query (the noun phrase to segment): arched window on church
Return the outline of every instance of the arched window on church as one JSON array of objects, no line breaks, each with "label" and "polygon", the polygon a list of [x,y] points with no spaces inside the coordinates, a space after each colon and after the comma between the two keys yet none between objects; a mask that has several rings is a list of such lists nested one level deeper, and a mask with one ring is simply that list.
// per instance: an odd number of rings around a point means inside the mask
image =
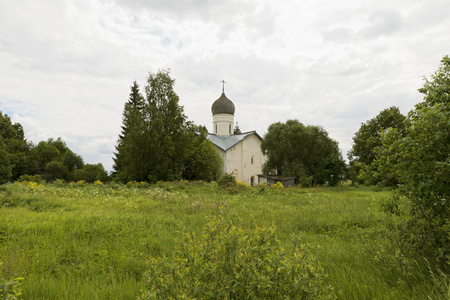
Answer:
[{"label": "arched window on church", "polygon": [[229,125],[229,134],[231,134],[231,125]]},{"label": "arched window on church", "polygon": [[254,156],[252,156],[251,159],[251,164],[255,163],[254,162]]}]

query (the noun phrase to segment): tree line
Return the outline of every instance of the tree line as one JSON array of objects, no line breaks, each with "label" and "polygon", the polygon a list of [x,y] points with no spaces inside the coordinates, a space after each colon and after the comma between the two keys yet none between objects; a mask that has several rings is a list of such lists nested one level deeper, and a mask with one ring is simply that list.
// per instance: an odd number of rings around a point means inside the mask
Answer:
[{"label": "tree line", "polygon": [[[136,81],[132,85],[128,100],[124,106],[121,131],[118,137],[113,159],[113,171],[110,178],[101,164],[84,164],[83,159],[68,148],[64,141],[59,138],[40,142],[36,146],[26,140],[21,125],[12,123],[8,116],[1,114],[2,129],[0,133],[0,182],[41,178],[47,181],[62,179],[66,181],[83,180],[88,182],[114,180],[119,182],[140,181],[150,182],[180,180],[180,179],[213,181],[219,179],[223,165],[222,159],[217,149],[207,138],[207,130],[205,126],[197,125],[187,119],[174,88],[175,80],[171,78],[169,70],[161,70],[156,73],[150,73],[142,93]],[[289,120],[285,123],[271,124],[260,148],[268,158],[263,170],[265,174],[274,173],[284,176],[296,176],[297,182],[307,186],[321,184],[335,185],[344,178],[346,168],[337,144],[321,126],[304,125],[296,120]],[[241,129],[236,125],[236,135]]]},{"label": "tree line", "polygon": [[36,145],[26,140],[22,126],[17,123],[13,124],[9,116],[0,112],[0,183],[19,180],[28,180],[39,181],[44,180],[49,182],[57,179],[61,179],[67,181],[73,181],[84,180],[88,182],[93,182],[97,180],[103,181],[108,180],[108,175],[102,164],[85,164],[82,158],[67,147],[66,143],[60,138],[54,139],[50,138],[46,141],[41,141]]},{"label": "tree line", "polygon": [[183,179],[212,181],[219,178],[223,161],[215,147],[207,138],[206,127],[195,125],[187,120],[179,103],[178,97],[173,90],[174,80],[170,78],[169,71],[163,70],[155,74],[150,74],[145,89],[145,97],[141,94],[136,81],[132,86],[129,100],[124,106],[122,130],[117,143],[114,161],[114,172],[109,176],[102,164],[84,164],[82,157],[70,150],[61,138],[50,138],[35,145],[25,139],[23,128],[19,123],[13,124],[9,116],[0,112],[0,184],[20,180],[45,181],[49,182],[59,179],[66,181],[76,181],[83,180],[87,182],[116,180],[120,182],[137,181],[155,182],[159,180],[167,181]]}]

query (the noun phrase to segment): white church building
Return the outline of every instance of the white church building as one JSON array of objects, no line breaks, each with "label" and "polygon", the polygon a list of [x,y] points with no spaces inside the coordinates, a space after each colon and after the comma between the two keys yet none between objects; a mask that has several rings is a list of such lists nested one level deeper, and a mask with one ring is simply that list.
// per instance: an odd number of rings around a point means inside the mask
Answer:
[{"label": "white church building", "polygon": [[239,134],[234,134],[234,121],[235,107],[233,102],[227,98],[223,90],[222,95],[213,103],[211,108],[213,121],[213,132],[208,134],[208,138],[217,148],[223,160],[223,174],[230,173],[239,181],[252,185],[258,185],[258,174],[262,174],[262,167],[265,161],[265,157],[262,153],[260,146],[261,146],[262,138],[256,131],[252,131]]}]

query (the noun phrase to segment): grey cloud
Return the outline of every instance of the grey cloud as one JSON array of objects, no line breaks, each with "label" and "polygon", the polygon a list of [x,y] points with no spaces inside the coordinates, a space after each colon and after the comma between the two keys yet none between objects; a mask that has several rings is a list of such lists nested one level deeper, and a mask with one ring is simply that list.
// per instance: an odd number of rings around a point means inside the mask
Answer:
[{"label": "grey cloud", "polygon": [[341,28],[337,28],[330,30],[326,31],[323,33],[323,37],[325,42],[346,43],[352,42],[354,33],[351,29],[347,28],[339,27]]},{"label": "grey cloud", "polygon": [[219,2],[210,0],[168,1],[164,0],[156,1],[134,0],[116,0],[116,3],[122,7],[137,11],[137,13],[144,11],[153,15],[162,15],[170,17],[176,20],[187,21],[185,20],[198,21],[215,24],[219,26],[218,38],[223,39],[229,38],[230,34],[238,30],[243,25],[253,33],[253,38],[257,38],[261,36],[266,36],[273,33],[275,25],[274,20],[274,12],[267,5],[260,9],[258,3],[249,1],[244,2],[237,0]]},{"label": "grey cloud", "polygon": [[362,37],[368,39],[376,38],[382,36],[388,36],[398,31],[402,26],[404,20],[402,14],[398,10],[392,9],[383,9],[372,12],[368,17],[368,25],[362,28],[359,34]]},{"label": "grey cloud", "polygon": [[152,13],[159,14],[163,13],[168,15],[175,16],[182,19],[188,18],[195,19],[200,19],[209,21],[220,20],[226,18],[230,20],[236,16],[249,9],[254,9],[256,5],[249,3],[243,3],[237,0],[219,2],[210,0],[179,0],[175,1],[159,0],[154,1],[140,0],[116,0],[116,3],[123,7],[127,7],[138,12],[144,10]]}]

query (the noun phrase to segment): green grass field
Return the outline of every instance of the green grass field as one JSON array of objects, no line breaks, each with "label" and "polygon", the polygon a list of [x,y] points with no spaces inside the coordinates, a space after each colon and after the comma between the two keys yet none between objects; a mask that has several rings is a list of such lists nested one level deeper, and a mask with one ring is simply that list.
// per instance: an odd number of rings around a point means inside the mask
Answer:
[{"label": "green grass field", "polygon": [[20,183],[0,186],[0,262],[0,277],[7,280],[17,277],[24,277],[21,287],[23,299],[136,299],[144,287],[143,275],[148,268],[146,263],[149,257],[169,256],[182,238],[179,229],[183,228],[195,234],[200,233],[207,221],[207,216],[218,214],[220,210],[237,214],[242,226],[274,227],[278,237],[287,249],[299,238],[316,257],[329,275],[328,279],[339,299],[446,299],[448,286],[430,277],[425,260],[403,256],[400,238],[387,229],[401,221],[385,215],[381,210],[381,203],[391,195],[389,191],[375,192],[371,189],[363,187],[311,188],[242,188],[239,192],[231,193],[213,184],[198,182],[177,182],[152,185],[136,183],[124,185],[112,184],[50,184]]}]

